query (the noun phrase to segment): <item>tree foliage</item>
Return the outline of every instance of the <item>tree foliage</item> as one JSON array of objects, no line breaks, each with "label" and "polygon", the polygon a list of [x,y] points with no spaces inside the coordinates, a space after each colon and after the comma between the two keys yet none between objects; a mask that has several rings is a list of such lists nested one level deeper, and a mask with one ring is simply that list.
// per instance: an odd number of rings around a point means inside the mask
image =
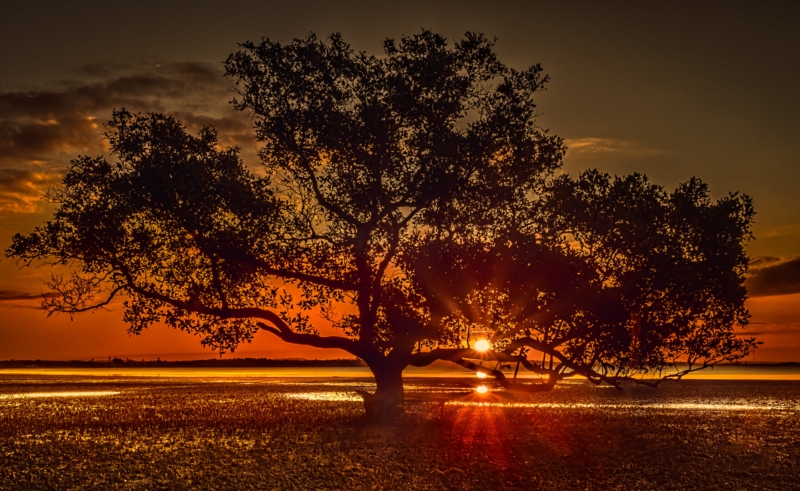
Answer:
[{"label": "tree foliage", "polygon": [[[564,377],[579,375],[613,384],[646,373],[652,383],[686,371],[663,371],[680,359],[696,367],[745,357],[755,342],[738,338],[732,329],[747,324],[743,279],[748,260],[743,247],[749,237],[753,211],[749,197],[733,194],[713,202],[704,183],[694,178],[670,193],[638,174],[614,178],[591,170],[575,178],[555,175],[565,151],[562,140],[537,126],[534,95],[548,81],[539,65],[518,71],[499,62],[488,39],[472,32],[452,45],[436,33],[427,32],[384,43],[383,57],[354,52],[337,34],[321,41],[313,35],[285,44],[265,40],[245,44],[226,61],[227,74],[236,84],[235,108],[253,113],[262,166],[257,175],[242,163],[235,148],[220,149],[213,128],[192,136],[171,116],[116,111],[107,128],[113,162],[101,157],[78,157],[53,197],[61,205],[51,221],[27,235],[16,235],[7,253],[28,262],[39,258],[75,266],[73,275],[49,282],[58,295],[44,301],[49,312],[79,312],[105,305],[117,294],[125,294],[125,318],[135,334],[156,321],[202,335],[204,344],[230,351],[261,328],[288,342],[343,349],[365,360],[377,378],[378,391],[367,400],[394,407],[402,401],[402,369],[446,359],[495,376],[507,387],[520,387],[497,369],[477,365],[470,343],[480,334],[495,344],[482,359],[520,364],[545,376],[543,383],[523,386],[529,390],[545,390]],[[316,327],[324,320],[340,330],[341,335],[323,337]]]}]

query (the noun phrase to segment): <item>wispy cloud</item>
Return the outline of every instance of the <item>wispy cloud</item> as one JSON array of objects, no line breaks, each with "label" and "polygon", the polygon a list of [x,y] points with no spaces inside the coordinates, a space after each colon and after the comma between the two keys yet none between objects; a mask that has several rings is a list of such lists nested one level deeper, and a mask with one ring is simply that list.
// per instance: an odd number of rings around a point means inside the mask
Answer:
[{"label": "wispy cloud", "polygon": [[43,294],[43,293],[34,294],[34,293],[25,292],[14,290],[0,290],[0,302],[13,301],[42,300],[40,299],[50,297],[54,294],[47,293]]},{"label": "wispy cloud", "polygon": [[51,292],[47,293],[32,293],[15,290],[0,290],[0,305],[4,308],[27,309],[36,309],[38,310],[42,308],[40,302],[45,298],[52,298],[56,294]]},{"label": "wispy cloud", "polygon": [[224,79],[220,63],[177,63],[130,65],[120,64],[97,64],[84,67],[78,78],[47,87],[32,88],[26,91],[0,92],[0,212],[31,213],[41,209],[40,200],[48,188],[59,181],[70,160],[80,155],[97,155],[107,153],[107,143],[104,137],[104,122],[109,120],[113,108],[125,108],[134,112],[169,112],[184,122],[191,132],[205,125],[215,126],[219,131],[221,145],[238,145],[254,154],[254,144],[248,114],[233,111],[228,102],[232,97],[228,80]]},{"label": "wispy cloud", "polygon": [[763,256],[751,259],[750,270],[746,283],[750,296],[757,297],[791,294],[800,292],[800,257],[792,257],[784,258]]},{"label": "wispy cloud", "polygon": [[629,156],[646,156],[660,154],[661,150],[644,145],[638,142],[611,138],[586,137],[572,139],[568,138],[564,140],[568,150],[568,154],[613,154]]},{"label": "wispy cloud", "polygon": [[61,181],[61,174],[56,172],[45,172],[23,169],[6,169],[0,168],[0,210],[22,213],[32,213],[40,210],[43,203],[44,192],[50,187]]},{"label": "wispy cloud", "polygon": [[736,332],[742,336],[753,336],[786,335],[800,335],[800,323],[794,323],[777,324],[771,323],[752,323],[748,325],[744,331]]}]

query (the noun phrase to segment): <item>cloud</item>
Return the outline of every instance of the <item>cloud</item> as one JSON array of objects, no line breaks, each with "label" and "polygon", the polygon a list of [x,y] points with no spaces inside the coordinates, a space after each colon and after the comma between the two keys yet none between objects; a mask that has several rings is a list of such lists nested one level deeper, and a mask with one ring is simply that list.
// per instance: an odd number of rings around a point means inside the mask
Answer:
[{"label": "cloud", "polygon": [[637,142],[610,138],[586,137],[587,138],[565,139],[564,141],[569,153],[574,154],[613,154],[631,156],[644,156],[660,154],[663,151],[657,149],[651,148]]},{"label": "cloud", "polygon": [[45,172],[23,169],[0,169],[0,210],[21,213],[31,213],[39,211],[43,204],[44,195],[48,188],[59,183],[61,179],[61,174],[54,172]]},{"label": "cloud", "polygon": [[256,142],[252,129],[252,124],[249,119],[242,118],[239,113],[229,116],[215,117],[184,112],[179,111],[170,113],[188,127],[197,129],[207,126],[213,126],[218,132],[219,144],[223,146],[237,146],[243,149],[255,148]]},{"label": "cloud", "polygon": [[245,160],[255,161],[255,144],[249,115],[232,109],[228,102],[232,97],[229,80],[224,79],[221,64],[183,62],[158,64],[152,63],[135,65],[114,63],[96,64],[83,67],[77,78],[46,87],[39,87],[28,90],[0,92],[0,212],[30,213],[41,210],[41,198],[48,188],[59,181],[70,161],[81,155],[99,155],[108,153],[104,124],[110,117],[113,109],[125,108],[133,112],[162,112],[172,114],[184,123],[191,133],[206,125],[217,127],[221,145],[243,147]]},{"label": "cloud", "polygon": [[36,300],[40,300],[44,298],[48,298],[54,296],[50,293],[44,293],[34,294],[20,291],[12,290],[0,290],[0,302],[11,301],[19,301]]},{"label": "cloud", "polygon": [[[4,308],[31,309],[38,310],[42,309],[40,302],[45,298],[52,298],[57,294],[51,293],[42,293],[36,294],[14,290],[0,290],[0,305]],[[38,303],[33,303],[35,301]]]},{"label": "cloud", "polygon": [[91,78],[64,81],[53,87],[21,91],[0,93],[0,113],[5,118],[29,118],[46,121],[66,116],[86,115],[113,107],[125,106],[134,111],[160,111],[169,106],[171,110],[198,103],[198,99],[212,92],[222,97],[212,100],[205,100],[205,109],[218,110],[226,108],[231,95],[228,89],[229,82],[224,79],[221,67],[205,63],[171,63],[167,64],[129,65],[95,65],[85,71]]},{"label": "cloud", "polygon": [[766,256],[752,259],[750,263],[750,272],[746,281],[749,294],[754,297],[791,294],[800,292],[800,257],[779,258]]},{"label": "cloud", "polygon": [[0,120],[0,158],[8,162],[45,161],[51,160],[54,155],[103,152],[103,128],[94,116],[73,116],[43,121]]},{"label": "cloud", "polygon": [[750,323],[744,330],[735,333],[740,336],[758,336],[781,335],[796,335],[800,334],[800,323],[786,323],[782,324],[766,323]]}]

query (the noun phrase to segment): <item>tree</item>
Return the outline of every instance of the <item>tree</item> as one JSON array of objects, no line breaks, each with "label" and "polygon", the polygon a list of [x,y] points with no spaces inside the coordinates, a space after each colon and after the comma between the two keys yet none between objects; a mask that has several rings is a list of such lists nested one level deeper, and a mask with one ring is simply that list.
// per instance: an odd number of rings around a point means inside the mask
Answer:
[{"label": "tree", "polygon": [[[411,278],[431,312],[462,330],[491,331],[496,349],[492,358],[502,362],[516,362],[548,378],[541,385],[527,386],[527,390],[547,390],[564,377],[580,375],[595,383],[605,382],[618,387],[625,380],[654,386],[723,361],[735,361],[747,355],[757,344],[754,339],[741,339],[734,335],[733,326],[746,326],[749,315],[743,304],[747,294],[742,282],[749,260],[742,247],[749,238],[753,213],[751,199],[733,193],[712,203],[705,183],[693,178],[670,194],[638,174],[615,178],[590,170],[574,180],[564,174],[550,182],[536,213],[523,224],[504,228],[494,240],[480,234],[443,240],[429,236],[410,250]],[[470,368],[477,369],[466,351],[435,349],[418,357],[448,358]],[[540,362],[528,360],[527,350],[542,354]],[[485,370],[502,380],[503,372]],[[682,361],[688,365],[678,369],[677,362]]]},{"label": "tree", "polygon": [[[426,32],[385,43],[382,58],[354,52],[337,34],[320,41],[313,34],[285,45],[267,40],[245,44],[226,61],[227,75],[237,83],[236,108],[253,113],[264,173],[258,177],[243,165],[235,148],[218,149],[215,130],[206,128],[193,137],[171,116],[116,111],[107,128],[114,163],[100,157],[78,157],[53,197],[61,205],[51,221],[27,235],[16,235],[7,253],[27,263],[42,259],[75,266],[72,274],[48,282],[56,294],[44,300],[47,311],[77,313],[106,305],[118,294],[126,295],[124,317],[135,334],[156,321],[203,336],[203,344],[230,351],[262,329],[287,342],[344,350],[364,360],[376,378],[376,393],[364,395],[368,417],[378,420],[395,417],[403,405],[402,370],[444,359],[493,375],[507,388],[546,390],[563,378],[578,375],[616,385],[629,378],[652,384],[687,373],[662,371],[677,360],[688,360],[692,369],[746,356],[755,341],[736,338],[732,327],[747,324],[743,278],[748,261],[742,247],[749,237],[753,210],[748,197],[733,195],[712,203],[702,182],[692,179],[670,195],[638,174],[614,179],[592,171],[574,179],[555,176],[565,150],[562,140],[537,126],[533,95],[548,81],[538,64],[520,72],[497,61],[491,40],[472,32],[453,45],[436,33]],[[478,360],[521,365],[545,376],[539,384],[521,384]],[[314,326],[321,316],[343,333],[324,337]],[[476,332],[492,340],[494,347],[484,354],[473,349]]]}]

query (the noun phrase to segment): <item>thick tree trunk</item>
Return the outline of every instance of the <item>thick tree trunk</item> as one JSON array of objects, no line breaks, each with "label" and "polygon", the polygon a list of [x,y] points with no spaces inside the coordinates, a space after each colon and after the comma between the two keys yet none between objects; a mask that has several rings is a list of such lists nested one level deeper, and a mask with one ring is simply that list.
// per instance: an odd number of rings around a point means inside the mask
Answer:
[{"label": "thick tree trunk", "polygon": [[372,394],[362,391],[358,391],[364,400],[367,421],[378,423],[385,423],[394,421],[403,412],[404,392],[402,373],[403,369],[395,366],[382,364],[378,366],[369,366],[375,378],[377,386],[376,392]]}]

